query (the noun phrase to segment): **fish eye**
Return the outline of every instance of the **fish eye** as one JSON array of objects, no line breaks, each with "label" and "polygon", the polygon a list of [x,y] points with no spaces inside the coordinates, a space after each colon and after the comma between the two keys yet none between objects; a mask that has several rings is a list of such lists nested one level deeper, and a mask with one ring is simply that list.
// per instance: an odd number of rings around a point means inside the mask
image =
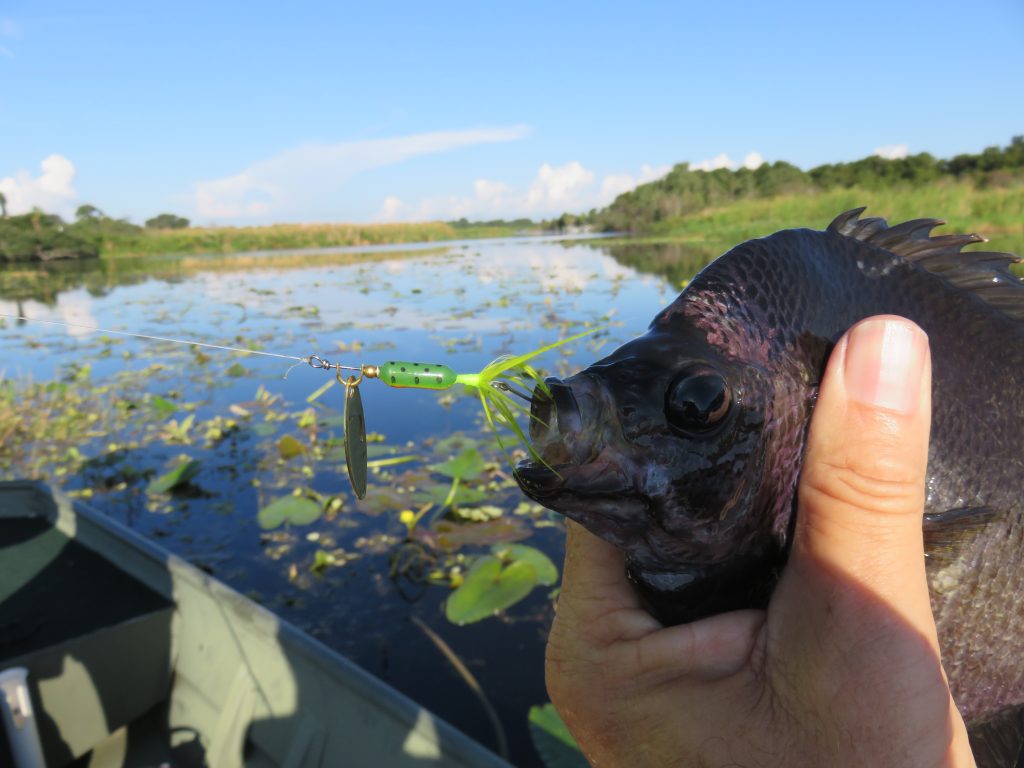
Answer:
[{"label": "fish eye", "polygon": [[705,366],[686,369],[672,382],[666,394],[665,410],[668,421],[675,428],[689,434],[703,434],[711,431],[724,419],[728,412],[732,401],[731,391],[724,378],[717,371]]}]

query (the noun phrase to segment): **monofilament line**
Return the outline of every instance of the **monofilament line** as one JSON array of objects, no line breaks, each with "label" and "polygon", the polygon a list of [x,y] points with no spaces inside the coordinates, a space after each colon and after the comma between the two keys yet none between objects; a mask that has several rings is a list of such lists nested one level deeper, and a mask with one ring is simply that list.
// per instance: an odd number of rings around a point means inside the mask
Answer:
[{"label": "monofilament line", "polygon": [[166,337],[107,329],[89,325],[0,313],[0,317],[38,323],[43,323],[104,333],[201,347],[254,355],[259,355],[307,363],[309,358],[235,347]]}]

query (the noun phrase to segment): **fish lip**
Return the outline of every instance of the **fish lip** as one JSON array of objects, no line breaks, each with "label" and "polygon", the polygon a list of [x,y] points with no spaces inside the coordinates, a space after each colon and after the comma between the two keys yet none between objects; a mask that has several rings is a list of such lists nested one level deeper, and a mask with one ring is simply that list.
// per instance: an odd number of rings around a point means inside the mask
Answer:
[{"label": "fish lip", "polygon": [[562,471],[569,468],[573,465],[565,463],[554,465],[526,460],[518,462],[512,474],[522,490],[530,497],[540,501],[564,489],[565,483],[565,477]]},{"label": "fish lip", "polygon": [[[567,462],[554,464],[543,461],[535,461],[526,459],[519,462],[513,470],[513,475],[523,491],[539,501],[550,498],[554,494],[565,491],[590,499],[606,498],[611,499],[619,495],[631,493],[634,489],[633,483],[622,469],[613,467],[605,467],[605,471],[601,472],[599,478],[588,476],[593,474],[593,462],[582,464]],[[586,468],[591,470],[581,483],[573,482],[575,473]]]}]

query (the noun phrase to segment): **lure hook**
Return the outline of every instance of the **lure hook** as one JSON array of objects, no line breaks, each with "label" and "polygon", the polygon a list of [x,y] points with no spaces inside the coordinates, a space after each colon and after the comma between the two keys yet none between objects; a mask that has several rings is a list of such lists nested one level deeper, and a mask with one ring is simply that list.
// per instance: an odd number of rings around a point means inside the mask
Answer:
[{"label": "lure hook", "polygon": [[514,395],[528,402],[532,403],[532,397],[514,388],[504,381],[492,381],[491,386],[495,389]]}]

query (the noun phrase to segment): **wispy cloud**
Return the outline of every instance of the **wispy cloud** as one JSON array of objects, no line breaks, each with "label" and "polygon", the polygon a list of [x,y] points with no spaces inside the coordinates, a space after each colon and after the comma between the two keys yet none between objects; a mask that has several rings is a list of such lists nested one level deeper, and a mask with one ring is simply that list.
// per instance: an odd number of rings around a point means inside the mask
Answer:
[{"label": "wispy cloud", "polygon": [[527,188],[515,188],[503,182],[485,179],[475,180],[472,195],[453,195],[427,198],[416,202],[406,202],[394,195],[385,198],[377,216],[378,220],[450,220],[462,218],[485,220],[497,218],[549,218],[567,212],[580,212],[609,204],[619,195],[639,185],[662,177],[670,170],[669,166],[653,167],[645,164],[638,174],[623,173],[606,175],[598,182],[596,173],[575,160],[560,166],[542,164]]},{"label": "wispy cloud", "polygon": [[15,53],[11,49],[4,46],[0,46],[0,56],[10,59],[15,59],[16,57]]},{"label": "wispy cloud", "polygon": [[425,133],[394,138],[325,144],[309,144],[298,146],[256,163],[232,176],[199,182],[195,189],[195,208],[200,217],[223,219],[287,216],[301,212],[312,204],[322,204],[350,178],[369,169],[395,164],[414,157],[450,151],[470,145],[520,140],[529,134],[529,127],[519,126]]},{"label": "wispy cloud", "polygon": [[656,167],[644,164],[641,168],[640,172],[637,176],[627,173],[607,175],[602,181],[601,190],[601,205],[605,205],[611,202],[620,195],[630,191],[640,185],[658,180],[666,175],[671,170],[671,166],[665,165]]},{"label": "wispy cloud", "polygon": [[908,156],[908,144],[893,144],[891,145],[884,145],[879,147],[874,150],[874,155],[878,156],[885,159],[901,159]]},{"label": "wispy cloud", "polygon": [[[723,168],[731,170],[735,170],[739,165],[731,159],[729,155],[724,152],[712,158],[703,160],[689,165],[690,170],[711,171]],[[764,163],[764,158],[759,152],[753,151],[745,156],[741,166],[750,170],[754,170]]]},{"label": "wispy cloud", "polygon": [[8,213],[13,214],[26,213],[37,207],[49,212],[55,212],[69,219],[74,212],[74,202],[77,196],[73,183],[76,172],[75,166],[69,159],[58,154],[51,154],[40,163],[41,175],[33,177],[28,171],[19,171],[13,176],[0,178],[0,191],[5,197]]}]

